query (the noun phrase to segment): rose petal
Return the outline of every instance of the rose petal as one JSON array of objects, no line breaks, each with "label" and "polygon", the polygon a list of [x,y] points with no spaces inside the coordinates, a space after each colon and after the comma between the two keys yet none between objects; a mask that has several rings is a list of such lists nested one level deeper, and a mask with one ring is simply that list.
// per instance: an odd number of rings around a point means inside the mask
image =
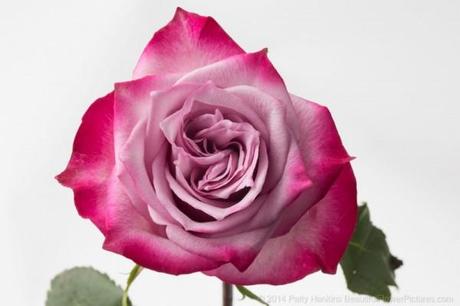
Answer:
[{"label": "rose petal", "polygon": [[113,92],[95,101],[86,112],[74,140],[72,156],[65,170],[55,178],[63,185],[72,188],[74,192],[75,202],[78,211],[81,216],[85,218],[89,218],[102,232],[106,232],[105,219],[105,204],[104,199],[107,188],[107,180],[113,171],[114,163],[113,132],[113,123],[114,96]]},{"label": "rose petal", "polygon": [[177,223],[169,214],[165,209],[155,194],[145,163],[145,147],[146,125],[146,119],[136,125],[130,136],[120,151],[118,158],[122,165],[118,168],[117,175],[119,179],[123,184],[126,193],[131,200],[139,198],[141,201],[132,202],[141,213],[145,212],[148,213],[148,207],[150,207],[157,213],[152,215],[154,221],[158,224],[164,225],[166,224]]},{"label": "rose petal", "polygon": [[298,130],[303,131],[302,136],[299,140],[299,144],[306,164],[308,174],[315,183],[319,181],[321,185],[327,186],[327,184],[321,184],[330,176],[335,177],[332,172],[337,172],[343,164],[348,162],[352,159],[348,154],[343,146],[339,135],[329,110],[325,107],[310,101],[291,95],[291,99],[297,116],[299,124]]},{"label": "rose petal", "polygon": [[167,226],[166,233],[169,239],[192,253],[225,263],[230,262],[242,272],[253,262],[266,240],[271,234],[270,228],[263,228],[240,234],[224,237],[212,238],[208,237],[204,238],[192,234],[177,226]]},{"label": "rose petal", "polygon": [[139,78],[147,75],[168,73],[181,74],[237,54],[245,53],[228,35],[217,23],[212,17],[204,17],[178,8],[172,20],[168,25],[156,32],[144,50],[137,64],[133,74],[133,78]]},{"label": "rose petal", "polygon": [[268,240],[257,257],[247,270],[240,272],[230,264],[223,265],[217,269],[205,272],[206,274],[215,276],[228,283],[243,285],[259,284],[263,283],[277,285],[284,284],[298,280],[313,272],[320,270],[327,273],[335,273],[338,264],[347,246],[353,232],[356,220],[356,211],[357,207],[356,196],[356,183],[350,164],[342,167],[340,174],[327,194],[322,200],[309,210],[302,217],[288,233],[282,236]]},{"label": "rose petal", "polygon": [[269,159],[270,168],[267,176],[266,189],[269,190],[278,182],[285,167],[289,149],[291,145],[292,138],[291,125],[293,123],[286,120],[287,109],[292,108],[291,102],[287,103],[276,99],[262,91],[254,87],[243,85],[226,88],[226,91],[238,97],[246,104],[249,109],[247,112],[251,112],[256,114],[264,121],[267,134],[264,138],[266,139],[267,145],[270,148]]},{"label": "rose petal", "polygon": [[341,140],[330,113],[327,108],[318,104],[303,99],[293,95],[291,95],[299,125],[298,130],[303,132],[298,140],[307,175],[311,181],[311,187],[301,195],[301,199],[284,211],[283,223],[282,221],[273,235],[281,235],[287,232],[297,221],[309,207],[323,197],[342,170],[343,166],[349,163],[352,159],[348,154],[342,144]]},{"label": "rose petal", "polygon": [[158,271],[177,275],[201,271],[210,267],[218,267],[221,263],[187,251],[166,238],[164,228],[149,222],[134,210],[133,210],[128,198],[120,190],[117,185],[110,191],[112,200],[106,207],[108,229],[104,243],[104,249],[120,254],[131,259],[138,264],[144,267]]},{"label": "rose petal", "polygon": [[177,81],[177,84],[188,83],[203,84],[210,81],[220,88],[227,88],[242,85],[246,85],[254,87],[285,103],[290,103],[290,97],[285,86],[284,82],[276,70],[271,63],[267,56],[267,50],[265,49],[258,52],[245,54],[241,54],[233,56],[212,64],[194,70],[186,74]]},{"label": "rose petal", "polygon": [[181,108],[189,96],[201,86],[197,85],[185,84],[172,87],[164,90],[160,90],[151,92],[151,97],[152,101],[148,119],[146,140],[151,142],[147,144],[149,150],[146,151],[151,158],[146,160],[146,164],[151,164],[153,158],[164,144],[165,140],[164,135],[160,127],[161,122],[167,117],[176,112]]},{"label": "rose petal", "polygon": [[[155,76],[150,76],[137,80],[115,83],[115,107],[114,131],[115,137],[115,152],[118,152],[128,138],[135,126],[140,121],[146,119],[152,110],[152,106],[153,100],[151,94],[156,91],[160,91],[166,88],[174,82],[174,77],[165,75],[161,77]],[[150,140],[155,142],[155,139]]]}]

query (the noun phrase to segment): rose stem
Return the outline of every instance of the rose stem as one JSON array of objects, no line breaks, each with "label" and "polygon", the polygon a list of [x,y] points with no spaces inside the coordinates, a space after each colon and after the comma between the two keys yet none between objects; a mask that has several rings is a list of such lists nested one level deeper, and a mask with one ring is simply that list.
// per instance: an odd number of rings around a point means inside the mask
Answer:
[{"label": "rose stem", "polygon": [[233,304],[233,286],[230,284],[224,282],[222,283],[223,295],[223,306],[232,306]]}]

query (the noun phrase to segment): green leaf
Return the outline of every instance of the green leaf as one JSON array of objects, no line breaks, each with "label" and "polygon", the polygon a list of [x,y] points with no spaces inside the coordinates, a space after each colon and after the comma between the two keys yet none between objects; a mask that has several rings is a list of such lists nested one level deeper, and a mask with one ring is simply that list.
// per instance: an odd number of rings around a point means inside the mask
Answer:
[{"label": "green leaf", "polygon": [[[51,286],[47,296],[46,306],[120,306],[123,294],[123,290],[112,280],[106,275],[92,268],[86,267],[76,267],[58,274],[51,282]],[[130,306],[132,302],[128,302]]]},{"label": "green leaf", "polygon": [[391,301],[391,292],[388,286],[393,286],[397,287],[395,280],[395,275],[394,271],[402,265],[402,261],[397,258],[390,253],[383,231],[373,225],[370,219],[370,214],[367,204],[363,203],[359,208],[358,213],[358,221],[355,231],[344,256],[341,261],[341,265],[346,279],[348,289],[356,293],[368,295],[387,302]]},{"label": "green leaf", "polygon": [[237,290],[243,295],[243,298],[247,297],[267,306],[269,306],[269,304],[267,303],[262,299],[245,287],[244,286],[236,285]]}]

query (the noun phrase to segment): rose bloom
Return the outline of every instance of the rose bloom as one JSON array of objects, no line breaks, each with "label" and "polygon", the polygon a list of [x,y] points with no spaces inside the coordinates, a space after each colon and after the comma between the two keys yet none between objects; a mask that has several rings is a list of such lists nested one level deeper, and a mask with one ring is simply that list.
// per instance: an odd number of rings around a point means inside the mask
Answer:
[{"label": "rose bloom", "polygon": [[295,281],[318,270],[334,274],[351,236],[356,222],[356,182],[349,162],[351,158],[344,149],[333,121],[327,108],[288,93],[282,79],[267,57],[266,50],[248,54],[235,43],[213,19],[187,12],[179,8],[171,22],[155,34],[144,50],[135,68],[132,80],[115,84],[112,92],[94,102],[87,111],[75,138],[72,155],[67,167],[57,178],[60,183],[73,189],[78,214],[91,220],[105,236],[104,249],[118,253],[149,269],[172,274],[182,274],[200,271],[232,284],[283,284]]}]

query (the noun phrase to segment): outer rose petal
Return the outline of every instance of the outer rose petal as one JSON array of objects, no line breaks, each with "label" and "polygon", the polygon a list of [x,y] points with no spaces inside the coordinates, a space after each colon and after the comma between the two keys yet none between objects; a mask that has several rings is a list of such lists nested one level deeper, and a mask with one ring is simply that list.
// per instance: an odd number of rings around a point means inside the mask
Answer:
[{"label": "outer rose petal", "polygon": [[110,199],[106,207],[107,221],[107,228],[106,239],[104,243],[104,249],[120,254],[131,259],[141,266],[157,271],[176,275],[206,270],[216,268],[223,263],[194,254],[178,246],[166,238],[164,228],[148,221],[134,209],[127,196],[121,192],[120,187],[114,184],[114,188],[109,191]]},{"label": "outer rose petal", "polygon": [[298,119],[299,145],[305,165],[306,172],[312,183],[311,187],[302,194],[299,199],[284,211],[274,235],[274,236],[285,234],[297,221],[304,213],[308,209],[322,198],[340,173],[342,167],[353,159],[347,153],[343,146],[339,135],[329,110],[325,107],[298,97],[291,94],[291,99]]},{"label": "outer rose petal", "polygon": [[223,265],[217,269],[205,272],[209,275],[216,276],[226,282],[234,284],[248,285],[264,283],[278,285],[295,281],[321,269],[324,273],[335,273],[338,264],[347,246],[353,232],[356,220],[356,211],[357,207],[356,196],[356,183],[350,164],[343,166],[342,171],[325,197],[305,213],[288,234],[271,239],[265,244],[260,253],[246,271],[240,272],[230,264]]},{"label": "outer rose petal", "polygon": [[223,262],[231,262],[238,270],[243,271],[251,264],[259,252],[267,238],[272,234],[272,228],[261,228],[252,231],[234,235],[216,238],[208,237],[203,238],[195,235],[177,226],[167,226],[166,231],[167,237],[181,247],[195,254]]},{"label": "outer rose petal", "polygon": [[267,50],[264,49],[258,52],[245,54],[241,54],[227,58],[218,62],[199,68],[188,73],[178,80],[177,83],[195,83],[202,84],[211,81],[218,87],[225,88],[243,85],[247,85],[252,86],[264,92],[277,99],[286,103],[286,108],[292,107],[289,94],[281,77],[271,63],[267,56]]},{"label": "outer rose petal", "polygon": [[113,92],[95,101],[89,108],[83,117],[82,122],[76,135],[73,146],[73,152],[66,169],[55,178],[63,185],[72,188],[74,192],[75,204],[80,215],[85,218],[90,218],[93,223],[104,233],[106,231],[105,220],[105,212],[106,208],[105,203],[102,199],[106,197],[108,187],[107,180],[113,171],[114,161],[113,130],[114,97]]},{"label": "outer rose petal", "polygon": [[151,112],[152,104],[151,92],[158,91],[169,87],[175,80],[173,76],[167,75],[165,76],[149,76],[144,78],[131,81],[121,82],[115,84],[114,97],[115,100],[114,105],[114,126],[115,150],[117,154],[128,138],[134,128],[142,119],[147,118],[149,112]]},{"label": "outer rose petal", "polygon": [[302,149],[304,159],[306,163],[308,175],[314,180],[320,181],[324,174],[339,169],[341,165],[353,159],[347,153],[343,146],[339,135],[329,110],[325,107],[310,101],[291,95],[291,99],[297,116],[299,125],[300,137],[299,142]]},{"label": "outer rose petal", "polygon": [[139,78],[148,75],[157,74],[172,73],[181,74],[237,54],[244,52],[228,35],[217,23],[212,17],[204,17],[178,8],[172,21],[167,25],[156,33],[146,47],[134,71],[133,78]]}]

